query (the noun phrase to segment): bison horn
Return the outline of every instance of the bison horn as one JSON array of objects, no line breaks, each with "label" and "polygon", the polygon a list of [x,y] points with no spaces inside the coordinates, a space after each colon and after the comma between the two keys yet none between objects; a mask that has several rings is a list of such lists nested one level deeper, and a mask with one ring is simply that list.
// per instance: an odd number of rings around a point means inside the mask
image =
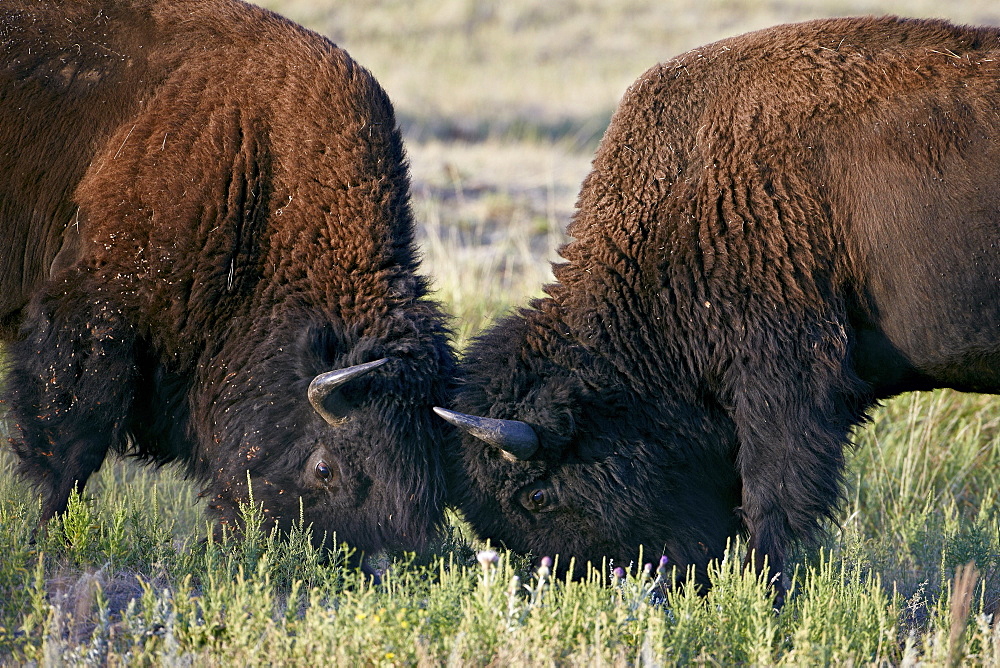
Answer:
[{"label": "bison horn", "polygon": [[326,400],[343,385],[367,373],[389,361],[387,357],[378,360],[328,372],[318,375],[311,381],[308,390],[308,399],[318,414],[332,425],[342,424],[346,418],[328,409]]},{"label": "bison horn", "polygon": [[509,459],[524,460],[529,458],[538,450],[539,442],[537,435],[532,427],[522,421],[486,418],[464,414],[434,406],[434,412],[445,420],[475,437],[501,449]]}]

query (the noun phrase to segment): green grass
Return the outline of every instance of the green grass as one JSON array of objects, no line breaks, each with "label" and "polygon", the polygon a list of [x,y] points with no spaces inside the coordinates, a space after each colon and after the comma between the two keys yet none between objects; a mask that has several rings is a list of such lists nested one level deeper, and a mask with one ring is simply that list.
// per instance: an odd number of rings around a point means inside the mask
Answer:
[{"label": "green grass", "polygon": [[[385,555],[389,575],[377,587],[344,565],[342,550],[322,555],[310,546],[307,527],[296,529],[286,541],[253,529],[260,520],[248,506],[249,538],[214,543],[192,503],[192,487],[170,474],[118,463],[100,474],[85,499],[74,498],[67,516],[30,541],[39,510],[37,501],[9,473],[11,458],[4,457],[0,495],[0,660],[13,663],[129,664],[315,664],[318,659],[345,665],[474,665],[739,663],[769,665],[956,663],[990,665],[1000,658],[1000,632],[989,623],[1000,593],[1000,512],[995,493],[1000,472],[997,399],[942,392],[904,397],[889,404],[860,435],[851,466],[851,498],[821,552],[798,556],[789,603],[775,615],[765,585],[740,570],[740,546],[712,572],[714,587],[706,598],[683,586],[661,595],[656,574],[633,570],[620,582],[601,566],[584,581],[566,582],[530,569],[523,558],[500,551],[497,563],[477,564],[474,554],[487,546],[475,541],[457,516],[431,555]],[[955,584],[956,572],[974,560],[977,575]]]},{"label": "green grass", "polygon": [[[475,556],[486,548],[456,515],[427,555],[387,554],[388,578],[376,587],[345,565],[342,550],[320,555],[309,546],[307,526],[285,540],[251,531],[247,540],[211,543],[195,488],[169,467],[159,470],[111,461],[64,517],[33,538],[40,504],[12,472],[12,456],[0,451],[0,664],[221,665],[596,665],[752,664],[995,665],[1000,662],[1000,625],[991,625],[1000,597],[1000,398],[937,392],[899,397],[878,411],[872,423],[858,433],[849,461],[847,501],[819,551],[795,555],[793,593],[781,613],[773,613],[765,586],[739,571],[740,545],[713,571],[714,589],[704,598],[684,586],[661,595],[655,578],[634,569],[620,582],[601,564],[582,582],[555,581],[528,567],[525,557],[504,553],[486,569]],[[715,0],[572,2],[437,0],[318,3],[308,0],[268,0],[267,4],[331,36],[377,75],[393,99],[405,130],[413,175],[413,199],[426,270],[454,320],[459,347],[483,326],[541,291],[596,143],[620,94],[646,67],[702,42],[770,24],[824,15],[892,12],[976,22],[1000,22],[994,1],[978,0],[941,5],[935,0],[821,0],[815,3]]]}]

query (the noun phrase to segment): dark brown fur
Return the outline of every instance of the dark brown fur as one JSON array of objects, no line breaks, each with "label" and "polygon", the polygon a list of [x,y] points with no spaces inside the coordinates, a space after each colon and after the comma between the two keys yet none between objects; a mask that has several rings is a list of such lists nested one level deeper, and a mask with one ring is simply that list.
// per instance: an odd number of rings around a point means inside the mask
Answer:
[{"label": "dark brown fur", "polygon": [[[60,3],[6,0],[0,6],[0,314],[10,346],[6,396],[22,471],[45,492],[44,518],[64,510],[67,496],[99,468],[108,449],[161,462],[181,460],[192,475],[208,483],[209,507],[227,523],[247,496],[247,470],[252,475],[254,498],[283,527],[303,515],[318,537],[335,532],[363,549],[420,546],[441,519],[443,492],[438,429],[428,407],[443,398],[452,363],[441,312],[425,299],[426,285],[418,275],[405,159],[391,104],[372,76],[329,41],[265,10],[234,0],[94,0]],[[346,388],[340,399],[351,417],[343,425],[330,426],[308,405],[305,389],[316,374],[384,357],[391,361]],[[333,480],[316,479],[318,458],[331,464]]]},{"label": "dark brown fur", "polygon": [[723,551],[727,538],[743,530],[756,557],[780,572],[791,543],[813,539],[820,521],[832,516],[842,495],[843,450],[850,433],[877,401],[905,391],[945,387],[995,394],[1000,387],[1000,31],[929,21],[866,18],[829,20],[782,26],[713,43],[648,70],[625,94],[583,186],[571,234],[547,297],[488,331],[467,352],[457,410],[472,414],[526,421],[540,434],[541,448],[530,461],[511,463],[490,447],[468,436],[454,456],[453,498],[483,535],[518,549],[598,561],[604,554],[620,561],[664,553],[679,565],[703,566]]}]

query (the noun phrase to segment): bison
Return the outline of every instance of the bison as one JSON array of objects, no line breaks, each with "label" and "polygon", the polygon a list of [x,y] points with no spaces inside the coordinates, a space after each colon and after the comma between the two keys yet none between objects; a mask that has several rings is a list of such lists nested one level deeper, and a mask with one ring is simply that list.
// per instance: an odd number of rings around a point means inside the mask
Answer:
[{"label": "bison", "polygon": [[475,529],[513,549],[593,561],[665,555],[682,569],[694,565],[703,582],[706,562],[723,554],[729,537],[747,535],[748,564],[774,577],[783,570],[790,545],[814,542],[823,521],[832,518],[842,497],[845,443],[876,402],[903,392],[943,387],[990,394],[1000,391],[1000,30],[890,17],[824,20],[781,26],[716,42],[651,68],[630,87],[610,123],[582,189],[549,295],[494,325],[470,346],[460,367],[455,409],[437,411],[467,432],[448,459],[450,494]]},{"label": "bison", "polygon": [[335,535],[368,552],[385,547],[419,548],[442,520],[444,496],[440,423],[430,408],[445,401],[454,363],[445,319],[419,275],[410,205],[408,169],[392,106],[372,75],[331,42],[263,9],[235,0],[89,0],[73,2],[4,1],[0,9],[0,317],[8,346],[5,398],[18,467],[43,493],[42,521],[64,510],[71,491],[81,489],[111,451],[160,464],[176,460],[199,482],[218,526],[234,524],[241,501],[262,505],[268,526],[287,528],[302,517],[318,538]]}]

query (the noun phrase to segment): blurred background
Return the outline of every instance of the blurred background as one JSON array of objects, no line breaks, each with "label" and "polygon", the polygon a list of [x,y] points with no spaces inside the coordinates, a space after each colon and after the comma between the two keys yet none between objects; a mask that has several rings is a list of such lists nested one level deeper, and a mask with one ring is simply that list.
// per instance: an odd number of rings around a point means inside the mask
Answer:
[{"label": "blurred background", "polygon": [[821,17],[871,14],[945,18],[956,22],[1000,25],[1000,4],[994,0],[821,0],[806,2],[771,0],[257,0],[261,4],[329,37],[375,74],[392,99],[405,134],[414,182],[414,205],[425,255],[425,271],[433,276],[439,297],[455,314],[460,345],[485,322],[541,290],[573,209],[577,192],[613,110],[627,86],[651,66],[697,46],[732,35],[781,23]]}]

